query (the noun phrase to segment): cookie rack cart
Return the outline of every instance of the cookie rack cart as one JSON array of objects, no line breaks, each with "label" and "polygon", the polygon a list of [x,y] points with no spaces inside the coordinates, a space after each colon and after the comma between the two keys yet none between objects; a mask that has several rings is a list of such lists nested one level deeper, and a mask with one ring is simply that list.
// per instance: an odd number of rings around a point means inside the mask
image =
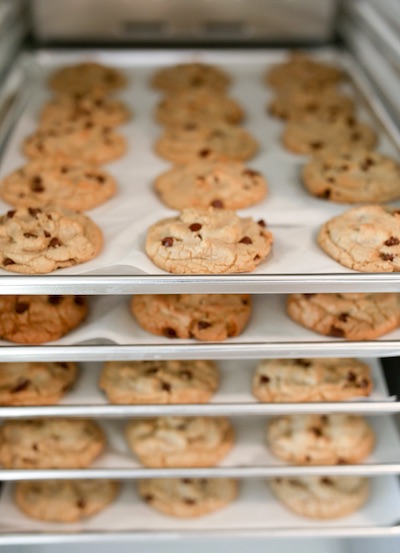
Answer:
[{"label": "cookie rack cart", "polygon": [[[133,263],[104,265],[85,274],[72,270],[47,276],[23,276],[2,272],[0,279],[0,292],[10,294],[36,294],[40,293],[93,295],[92,304],[92,317],[82,331],[57,344],[38,346],[12,346],[3,342],[0,351],[1,361],[34,360],[72,360],[93,364],[84,366],[82,373],[98,370],[101,361],[131,359],[190,359],[203,358],[230,361],[247,373],[249,382],[257,359],[268,357],[347,356],[387,357],[400,355],[400,331],[373,342],[347,342],[316,338],[307,333],[295,332],[283,315],[283,299],[272,295],[293,292],[321,292],[400,291],[400,276],[346,272],[334,265],[315,271],[277,270],[279,259],[274,257],[266,270],[249,275],[208,276],[176,276],[134,267]],[[23,52],[15,62],[0,92],[2,105],[0,135],[3,160],[9,157],[16,134],[25,132],[24,120],[32,116],[36,96],[42,98],[46,73],[60,64],[94,55],[101,60],[121,66],[132,78],[132,106],[136,114],[131,129],[150,129],[151,141],[156,128],[151,122],[151,95],[146,88],[147,78],[156,66],[196,57],[215,63],[228,64],[228,71],[240,73],[247,64],[252,72],[261,76],[267,65],[284,57],[286,52],[256,49],[227,51],[139,50],[59,50],[47,47]],[[122,333],[108,334],[115,321],[124,314],[127,293],[231,293],[246,292],[265,295],[254,298],[257,305],[256,321],[240,339],[217,344],[171,341],[145,337],[133,327],[130,340]],[[206,405],[152,406],[118,406],[105,404],[98,395],[89,399],[47,407],[9,407],[0,409],[1,419],[52,416],[88,416],[101,419],[112,425],[115,419],[161,415],[227,415],[239,421],[281,413],[350,412],[390,417],[400,412],[400,401],[388,401],[384,394],[367,402],[308,404],[258,404],[249,396],[229,398],[223,394],[214,402]],[[339,537],[369,537],[400,536],[399,516],[390,523],[350,524],[294,524],[241,528],[231,523],[218,528],[162,526],[156,530],[144,527],[131,530],[96,530],[82,531],[65,529],[50,533],[17,530],[0,519],[0,545],[20,544],[147,540],[204,538]],[[104,477],[119,478],[128,481],[153,476],[233,476],[242,478],[246,489],[255,485],[260,478],[283,475],[318,474],[361,474],[390,479],[393,488],[399,485],[393,475],[400,474],[400,456],[361,465],[337,466],[330,468],[285,466],[277,463],[222,466],[208,469],[152,470],[139,467],[97,466],[81,471],[19,471],[1,470],[0,479],[6,483],[20,479]],[[372,38],[356,26],[357,12],[351,18],[344,16],[342,27],[355,58],[346,49],[315,51],[317,55],[332,57],[347,68],[363,108],[398,154],[400,150],[400,132],[391,113],[387,99],[380,96],[371,81],[368,68],[362,67],[356,59],[363,39],[375,54],[379,54]],[[34,3],[36,27],[40,39],[47,41],[56,36],[80,41],[83,36],[71,37],[67,28],[55,30],[54,14],[60,15],[64,3],[53,1],[51,11],[49,2],[38,0]],[[302,30],[308,32],[307,41],[329,40],[334,2],[320,2],[320,11],[313,12],[319,24],[312,27],[312,19],[307,16],[312,2],[305,2],[297,17],[303,18]],[[252,10],[266,8],[255,2],[248,2],[239,27],[233,20],[223,27],[221,22],[204,19],[203,30],[216,39],[223,28],[227,43],[234,37],[239,47],[238,30],[249,28]],[[260,29],[252,35],[254,43],[260,44],[263,36],[281,37],[286,42],[303,39],[292,28]],[[140,41],[139,26],[124,14],[125,39]],[[149,16],[141,22],[149,43],[161,27]],[[274,223],[281,242],[297,234],[296,229]],[[135,103],[135,89],[149,94],[150,100],[146,107]],[[265,102],[261,81],[257,81],[260,106]],[[400,393],[399,380],[391,383],[391,393]],[[289,262],[282,266],[287,269],[296,253],[289,249]],[[281,150],[272,161],[281,157],[282,164],[288,161]],[[138,145],[139,133],[132,144],[132,157]],[[244,108],[251,109],[247,96],[243,91]],[[143,235],[139,232],[136,246],[139,252]],[[282,13],[276,13],[276,22],[286,20]],[[396,367],[390,367],[386,373],[392,378]],[[179,27],[177,23],[174,38],[179,39]],[[87,36],[102,32],[92,28]],[[293,206],[293,213],[301,210],[300,206]],[[271,211],[266,200],[265,211]],[[303,235],[312,236],[313,229]],[[68,17],[56,19],[67,22]],[[273,312],[273,320],[266,316]],[[279,252],[279,239],[275,248]]]}]

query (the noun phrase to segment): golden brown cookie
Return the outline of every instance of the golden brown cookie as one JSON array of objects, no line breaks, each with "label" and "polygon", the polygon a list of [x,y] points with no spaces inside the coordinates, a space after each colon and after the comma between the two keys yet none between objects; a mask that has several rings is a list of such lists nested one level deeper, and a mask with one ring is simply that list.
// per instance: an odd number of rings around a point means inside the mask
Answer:
[{"label": "golden brown cookie", "polygon": [[280,88],[289,86],[293,83],[318,83],[319,86],[334,85],[343,79],[343,73],[338,67],[316,59],[311,57],[304,53],[298,52],[293,52],[287,61],[275,65],[267,71],[266,79],[268,84],[276,88]]},{"label": "golden brown cookie", "polygon": [[0,463],[4,468],[27,469],[64,468],[84,468],[90,465],[102,452],[105,446],[105,438],[101,429],[94,421],[83,419],[49,418],[48,419],[10,420],[0,426]]},{"label": "golden brown cookie", "polygon": [[133,296],[131,302],[131,310],[138,323],[147,331],[157,335],[162,335],[169,338],[193,338],[206,341],[220,341],[240,334],[248,323],[251,313],[251,303],[250,296],[245,294],[172,294],[170,295],[141,295]]},{"label": "golden brown cookie", "polygon": [[18,207],[28,207],[35,208],[40,207],[57,206],[78,211],[83,211],[91,209],[105,202],[115,194],[117,186],[113,177],[107,172],[95,165],[84,162],[78,159],[73,160],[56,157],[34,159],[11,173],[0,182],[0,197],[9,204]]},{"label": "golden brown cookie", "polygon": [[233,211],[210,207],[206,210],[194,209],[184,209],[179,216],[161,220],[150,227],[147,234],[145,247],[148,257],[159,267],[171,273],[182,274],[215,274],[248,272],[254,270],[271,252],[273,241],[272,233],[267,230],[265,222],[261,219],[257,222],[250,218],[241,218]]},{"label": "golden brown cookie", "polygon": [[230,77],[221,69],[216,66],[204,63],[194,62],[189,62],[166,67],[158,70],[153,77],[151,83],[154,88],[167,92],[177,92],[181,90],[193,89],[206,87],[215,90],[223,91],[230,85]]},{"label": "golden brown cookie", "polygon": [[258,171],[248,168],[239,162],[218,159],[210,160],[205,159],[182,166],[177,166],[162,174],[157,178],[154,184],[155,189],[163,202],[170,208],[180,210],[187,208],[198,208],[205,209],[210,206],[234,210],[248,207],[263,200],[267,193],[268,187],[266,180]]},{"label": "golden brown cookie", "polygon": [[109,402],[117,404],[174,404],[207,403],[217,390],[219,378],[217,366],[212,361],[200,360],[187,361],[179,360],[175,361],[169,360],[150,360],[148,361],[112,361],[105,363],[100,379],[99,386],[107,395]]},{"label": "golden brown cookie", "polygon": [[149,506],[166,515],[181,518],[193,518],[205,515],[223,508],[236,499],[238,492],[238,481],[231,479],[224,479],[220,478],[210,479],[202,479],[186,478],[184,479],[147,479],[139,482],[138,490],[140,495]]},{"label": "golden brown cookie", "polygon": [[269,105],[269,112],[273,115],[280,118],[291,120],[301,118],[307,115],[312,115],[315,117],[335,117],[339,115],[347,116],[352,115],[354,108],[353,101],[347,96],[341,94],[334,88],[328,88],[321,93],[300,88],[294,86],[279,90],[276,96]]},{"label": "golden brown cookie", "polygon": [[130,448],[144,466],[153,468],[196,467],[209,467],[217,465],[229,452],[234,444],[234,430],[229,420],[222,417],[160,417],[140,420],[134,419],[128,424],[125,431],[126,440]]},{"label": "golden brown cookie", "polygon": [[27,274],[40,274],[49,273],[57,269],[87,262],[99,254],[103,245],[103,236],[99,227],[88,217],[78,212],[59,207],[50,206],[41,208],[23,207],[9,211],[0,217],[0,267],[8,271]]},{"label": "golden brown cookie", "polygon": [[398,294],[392,293],[335,293],[328,293],[324,294],[290,294],[287,301],[287,312],[293,320],[309,329],[324,335],[352,340],[372,340],[397,328],[400,323],[400,307]]},{"label": "golden brown cookie", "polygon": [[0,337],[11,342],[26,344],[40,344],[44,342],[57,340],[79,325],[87,317],[88,307],[85,297],[81,296],[45,295],[13,295],[5,296],[0,296]]},{"label": "golden brown cookie", "polygon": [[119,487],[118,483],[113,481],[93,480],[57,480],[23,481],[17,483],[15,490],[15,502],[24,514],[32,518],[48,522],[55,522],[70,523],[79,521],[100,512],[116,499]]},{"label": "golden brown cookie", "polygon": [[64,94],[85,94],[93,92],[106,94],[126,86],[126,77],[118,70],[100,63],[87,61],[82,63],[62,67],[54,72],[49,81],[49,86],[54,92]]},{"label": "golden brown cookie", "polygon": [[253,393],[258,400],[265,402],[301,402],[342,401],[353,398],[369,396],[373,388],[373,383],[369,366],[357,359],[335,358],[308,358],[306,359],[274,359],[264,360],[259,363],[253,377]]},{"label": "golden brown cookie", "polygon": [[17,363],[0,363],[0,405],[48,405],[57,403],[64,394],[73,384],[75,380],[77,372],[77,367],[75,363],[69,362],[21,362]]}]

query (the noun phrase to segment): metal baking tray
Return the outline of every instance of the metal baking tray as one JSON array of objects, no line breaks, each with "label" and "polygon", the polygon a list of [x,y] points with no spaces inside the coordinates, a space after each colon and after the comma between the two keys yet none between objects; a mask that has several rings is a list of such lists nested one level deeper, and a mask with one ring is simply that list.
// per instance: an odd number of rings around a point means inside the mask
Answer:
[{"label": "metal baking tray", "polygon": [[264,294],[254,297],[252,316],[248,325],[241,335],[221,342],[202,342],[191,339],[169,339],[162,336],[156,336],[143,330],[135,321],[129,310],[129,296],[100,296],[91,299],[88,319],[80,326],[59,340],[42,345],[15,345],[5,341],[0,341],[0,353],[2,361],[93,361],[137,359],[241,359],[319,357],[394,357],[400,353],[400,328],[372,341],[351,341],[319,335],[292,321],[285,313],[285,295]]},{"label": "metal baking tray", "polygon": [[371,367],[374,390],[368,398],[359,398],[343,402],[287,403],[259,403],[251,392],[253,375],[257,365],[257,361],[243,360],[221,361],[217,363],[220,377],[218,390],[208,404],[122,405],[109,404],[105,394],[99,389],[98,384],[103,364],[97,363],[89,363],[79,364],[79,374],[73,389],[66,394],[57,405],[43,406],[0,406],[0,419],[59,416],[80,417],[113,418],[176,415],[196,416],[227,415],[233,417],[255,415],[270,415],[294,413],[327,413],[336,412],[371,413],[400,412],[400,402],[396,401],[397,397],[389,395],[383,374],[378,359],[362,359]]},{"label": "metal baking tray", "polygon": [[121,480],[129,480],[153,478],[196,478],[229,477],[245,479],[252,478],[283,477],[318,475],[353,475],[364,476],[400,474],[400,438],[393,418],[389,416],[368,417],[369,423],[373,429],[376,437],[376,444],[374,450],[363,463],[347,465],[327,466],[298,466],[281,461],[271,453],[265,442],[265,430],[268,418],[233,419],[232,423],[235,433],[233,448],[218,466],[203,468],[145,468],[130,450],[124,438],[124,431],[127,420],[97,420],[106,438],[105,451],[86,469],[0,469],[0,478],[4,481],[54,479],[70,479],[103,478]]},{"label": "metal baking tray", "polygon": [[263,481],[253,480],[242,481],[238,499],[220,511],[201,518],[188,520],[176,519],[159,514],[139,499],[132,483],[124,481],[122,490],[116,502],[97,515],[79,523],[67,525],[44,523],[30,519],[18,511],[13,502],[11,484],[5,484],[0,505],[0,544],[8,545],[16,543],[67,543],[111,540],[114,544],[123,541],[134,541],[155,539],[180,541],[189,538],[203,539],[216,538],[294,537],[363,536],[371,537],[400,535],[400,528],[398,522],[400,515],[400,493],[398,480],[392,476],[373,477],[370,499],[363,508],[349,516],[336,520],[328,521],[308,520],[291,513],[278,503]]},{"label": "metal baking tray", "polygon": [[[159,293],[163,288],[169,292],[269,292],[375,291],[400,290],[400,274],[367,274],[347,270],[324,254],[315,243],[315,232],[325,220],[345,210],[347,206],[330,204],[309,196],[300,185],[298,171],[305,158],[291,154],[282,148],[279,138],[284,125],[266,114],[265,107],[272,94],[262,79],[268,67],[284,59],[289,54],[286,50],[212,51],[62,51],[41,50],[25,54],[13,70],[23,76],[18,96],[10,108],[0,132],[3,153],[0,164],[0,176],[4,175],[24,161],[19,149],[24,137],[35,129],[38,110],[49,95],[45,85],[48,74],[58,66],[91,58],[120,67],[129,77],[129,88],[119,95],[135,112],[134,120],[120,128],[130,143],[128,153],[123,159],[109,165],[109,169],[117,178],[120,188],[118,197],[88,213],[103,228],[105,235],[105,251],[91,262],[44,276],[14,275],[2,270],[0,278],[0,292],[5,293],[40,293],[44,288],[55,293],[109,294],[122,293]],[[161,96],[149,87],[149,78],[158,67],[189,60],[200,60],[220,65],[233,76],[232,95],[242,103],[248,115],[244,126],[260,141],[260,153],[248,164],[265,173],[270,182],[270,195],[264,202],[239,213],[267,220],[275,238],[274,253],[251,274],[221,275],[170,275],[157,268],[146,256],[143,246],[146,229],[157,220],[175,213],[163,206],[151,190],[152,180],[170,166],[152,152],[152,147],[161,130],[153,120],[153,111]],[[309,52],[342,66],[349,76],[349,82],[343,87],[354,96],[361,119],[372,122],[380,137],[380,149],[395,156],[400,154],[400,133],[357,62],[346,52],[332,49],[314,50]],[[9,207],[0,203],[1,210]]]}]

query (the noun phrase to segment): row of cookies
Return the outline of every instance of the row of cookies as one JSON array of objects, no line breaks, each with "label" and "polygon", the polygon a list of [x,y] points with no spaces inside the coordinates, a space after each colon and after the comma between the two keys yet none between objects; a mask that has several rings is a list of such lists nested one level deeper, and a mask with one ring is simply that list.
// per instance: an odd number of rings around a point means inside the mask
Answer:
[{"label": "row of cookies", "polygon": [[[377,141],[375,133],[368,125],[357,121],[354,115],[354,105],[350,99],[339,92],[335,87],[343,79],[343,75],[336,67],[320,62],[301,54],[295,54],[286,62],[272,68],[267,76],[267,82],[278,92],[270,107],[270,112],[289,121],[281,139],[289,151],[315,156],[303,167],[302,178],[305,188],[313,195],[321,199],[344,203],[386,203],[400,198],[400,166],[397,161],[372,149]],[[335,260],[346,267],[363,272],[399,272],[400,219],[398,211],[376,205],[368,205],[352,209],[328,221],[321,229],[318,236],[318,242],[322,249]]]},{"label": "row of cookies", "polygon": [[[86,468],[108,450],[107,446],[111,433],[114,438],[124,435],[127,446],[137,461],[145,467],[156,468],[204,468],[217,466],[235,447],[237,426],[225,417],[180,417],[157,417],[124,421],[124,429],[114,426],[106,432],[95,420],[67,418],[48,418],[6,421],[0,427],[0,465],[8,469],[71,469]],[[295,465],[320,465],[359,464],[369,456],[375,447],[375,432],[365,418],[359,416],[340,414],[326,415],[312,415],[280,416],[269,419],[265,430],[265,439],[269,452],[279,459]],[[241,453],[245,465],[251,463],[242,435],[237,444],[237,454]],[[258,425],[246,426],[246,440],[252,435],[253,447],[258,446]],[[258,463],[263,464],[261,452],[258,456]],[[264,464],[273,462],[268,460],[266,451]]]},{"label": "row of cookies", "polygon": [[[155,360],[151,361],[109,361],[104,364],[98,380],[98,386],[106,395],[109,403],[126,405],[155,404],[200,404],[209,402],[220,387],[225,387],[217,364],[213,361],[199,360],[188,361],[178,360],[171,361]],[[374,383],[369,365],[357,359],[323,358],[305,359],[271,359],[258,362],[251,378],[253,395],[259,401],[269,403],[292,402],[339,401],[370,396],[374,387]],[[77,364],[72,362],[21,362],[19,363],[0,363],[0,406],[49,405],[58,403],[67,392],[77,386],[78,374]]]},{"label": "row of cookies", "polygon": [[[116,500],[120,489],[119,482],[104,480],[43,480],[41,481],[21,481],[14,488],[14,500],[23,513],[30,517],[41,521],[71,523],[87,518],[100,512]],[[333,519],[346,516],[359,509],[367,502],[370,494],[370,486],[368,478],[352,477],[318,476],[320,477],[298,477],[269,479],[268,484],[275,497],[287,508],[298,515],[315,519]],[[148,506],[166,516],[188,519],[203,516],[224,508],[234,501],[240,498],[240,484],[238,480],[219,478],[211,479],[185,478],[183,479],[148,479],[139,481],[136,487],[139,496]],[[132,503],[131,517],[135,515],[135,504]]]},{"label": "row of cookies", "polygon": [[24,140],[22,150],[30,161],[7,176],[0,182],[0,197],[14,207],[0,218],[2,267],[8,271],[32,274],[51,272],[58,268],[85,262],[97,256],[102,249],[103,239],[101,230],[91,219],[80,212],[94,208],[108,200],[116,193],[117,186],[113,175],[97,165],[122,157],[126,149],[125,139],[114,130],[115,126],[127,121],[131,114],[123,103],[106,95],[126,84],[123,75],[114,69],[94,63],[84,63],[62,68],[53,74],[49,84],[55,96],[45,104],[39,115],[39,128]]},{"label": "row of cookies", "polygon": [[[150,333],[172,339],[195,339],[203,341],[222,341],[241,334],[250,320],[252,311],[252,300],[249,294],[156,294],[133,296],[130,301],[130,312],[142,329]],[[292,294],[287,297],[287,313],[292,320],[313,331],[324,335],[352,340],[371,340],[400,327],[400,305],[398,293],[361,293]],[[88,315],[88,304],[83,296],[11,296],[0,296],[0,338],[17,343],[38,344],[58,339],[79,325]],[[272,313],[265,316],[272,317]]]}]

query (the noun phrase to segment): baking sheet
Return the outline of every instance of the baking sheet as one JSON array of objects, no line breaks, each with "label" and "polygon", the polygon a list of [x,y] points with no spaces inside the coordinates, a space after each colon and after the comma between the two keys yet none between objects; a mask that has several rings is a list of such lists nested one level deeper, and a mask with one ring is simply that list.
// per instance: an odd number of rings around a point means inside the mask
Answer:
[{"label": "baking sheet", "polygon": [[[244,106],[247,116],[244,127],[256,137],[260,144],[260,153],[248,164],[266,175],[271,191],[265,201],[249,209],[241,210],[240,215],[265,219],[274,235],[275,241],[272,255],[252,273],[262,275],[352,273],[325,255],[316,244],[315,237],[321,224],[331,217],[344,211],[347,207],[316,199],[306,193],[299,182],[299,171],[306,158],[289,153],[280,144],[283,123],[266,113],[265,107],[274,93],[265,86],[263,78],[268,66],[285,58],[286,53],[201,52],[131,53],[104,53],[66,55],[43,51],[30,60],[29,100],[11,136],[1,161],[0,179],[25,161],[19,148],[25,136],[35,130],[39,108],[49,96],[45,84],[48,74],[59,65],[89,58],[122,67],[129,80],[129,87],[118,95],[135,113],[134,120],[119,128],[128,141],[128,151],[124,158],[107,166],[119,183],[119,194],[104,205],[88,213],[102,227],[105,237],[105,248],[99,257],[85,264],[57,271],[57,275],[100,274],[116,275],[121,274],[164,275],[147,257],[144,250],[146,229],[158,220],[176,213],[163,206],[152,191],[152,182],[161,172],[169,168],[169,164],[154,154],[152,148],[162,129],[153,121],[154,109],[161,96],[149,87],[149,78],[160,65],[194,59],[219,64],[230,73],[233,79],[231,94]],[[380,132],[380,151],[396,156],[398,152],[384,133]],[[374,123],[360,96],[356,94],[357,112],[362,120]],[[323,52],[323,57],[340,64],[344,56],[332,50]],[[0,212],[9,209],[8,205],[0,203]],[[1,275],[10,275],[5,271],[0,270]],[[347,92],[352,89],[346,84]]]},{"label": "baking sheet", "polygon": [[[258,362],[254,360],[238,360],[224,361],[217,362],[220,375],[220,384],[217,393],[211,398],[210,403],[215,404],[251,403],[258,402],[251,392],[253,375]],[[108,405],[107,396],[99,389],[98,385],[103,363],[82,363],[80,367],[77,381],[73,389],[64,396],[58,404],[62,405]],[[394,401],[397,396],[389,396],[385,380],[378,359],[363,359],[372,369],[372,377],[374,384],[373,392],[369,397],[352,399],[351,401]]]},{"label": "baking sheet", "polygon": [[390,475],[371,479],[371,492],[369,500],[361,510],[347,517],[331,521],[321,521],[306,519],[291,513],[277,502],[264,481],[246,480],[241,482],[239,496],[237,500],[222,510],[197,519],[183,520],[165,516],[150,508],[139,498],[133,483],[125,482],[116,502],[102,512],[81,523],[69,524],[44,523],[30,519],[18,510],[13,501],[13,486],[8,483],[4,484],[0,504],[0,534],[12,532],[65,532],[148,531],[152,532],[163,531],[187,531],[230,530],[234,531],[247,530],[296,528],[303,529],[339,528],[385,526],[392,525],[398,522],[400,515],[400,492],[398,478]]}]

